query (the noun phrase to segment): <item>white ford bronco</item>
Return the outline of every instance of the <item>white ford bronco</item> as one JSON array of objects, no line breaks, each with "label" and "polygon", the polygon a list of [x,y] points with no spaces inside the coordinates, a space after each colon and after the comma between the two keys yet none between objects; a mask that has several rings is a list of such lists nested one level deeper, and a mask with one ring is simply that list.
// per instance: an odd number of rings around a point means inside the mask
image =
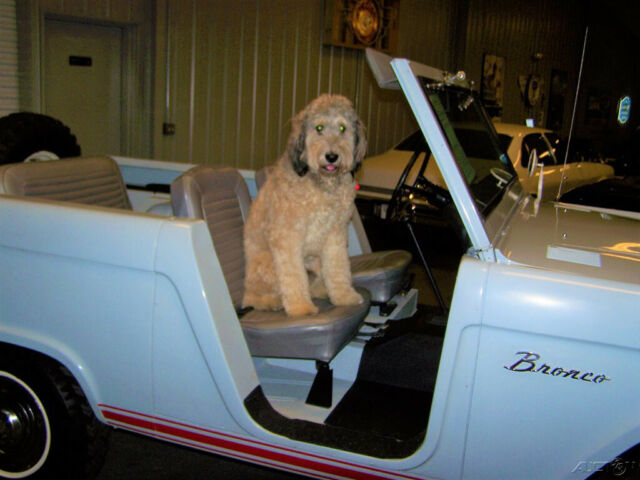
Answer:
[{"label": "white ford bronco", "polygon": [[[410,221],[417,196],[439,209],[466,247],[459,261],[451,304],[442,308],[419,305],[416,290],[405,284],[406,251],[372,252],[357,217],[349,230],[355,284],[370,291],[371,303],[347,308],[319,300],[319,314],[294,320],[279,312],[244,311],[238,307],[243,277],[242,226],[256,186],[254,172],[121,158],[78,158],[0,166],[0,478],[88,478],[99,470],[109,429],[125,429],[174,443],[316,478],[375,479],[578,479],[601,475],[638,477],[640,421],[640,222],[612,211],[540,201],[525,193],[477,96],[462,77],[396,58],[390,83],[399,82],[447,186],[433,186],[421,175],[411,186],[400,180],[390,207],[397,221]],[[454,132],[458,124],[474,127],[491,157],[478,158],[466,153]],[[380,69],[392,72],[384,59]]]}]

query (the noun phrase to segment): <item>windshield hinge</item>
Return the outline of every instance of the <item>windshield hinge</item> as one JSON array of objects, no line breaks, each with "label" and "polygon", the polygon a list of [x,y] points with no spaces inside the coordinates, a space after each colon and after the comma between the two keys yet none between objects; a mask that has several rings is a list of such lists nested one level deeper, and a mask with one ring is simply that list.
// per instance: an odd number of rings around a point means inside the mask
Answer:
[{"label": "windshield hinge", "polygon": [[489,246],[489,247],[481,249],[477,249],[472,247],[468,249],[467,254],[475,258],[485,261],[492,262],[496,262],[496,253],[493,247]]}]

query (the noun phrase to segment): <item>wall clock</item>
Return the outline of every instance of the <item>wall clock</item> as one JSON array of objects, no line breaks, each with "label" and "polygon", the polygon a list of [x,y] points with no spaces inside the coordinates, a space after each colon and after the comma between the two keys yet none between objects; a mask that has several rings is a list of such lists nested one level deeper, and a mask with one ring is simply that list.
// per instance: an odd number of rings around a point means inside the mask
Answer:
[{"label": "wall clock", "polygon": [[375,41],[381,30],[381,22],[377,4],[372,0],[358,0],[353,9],[351,16],[351,27],[358,41],[366,45],[370,45]]},{"label": "wall clock", "polygon": [[354,48],[361,48],[372,47],[382,51],[393,52],[397,46],[398,28],[398,12],[399,0],[325,0],[325,30],[324,43],[336,46]]}]

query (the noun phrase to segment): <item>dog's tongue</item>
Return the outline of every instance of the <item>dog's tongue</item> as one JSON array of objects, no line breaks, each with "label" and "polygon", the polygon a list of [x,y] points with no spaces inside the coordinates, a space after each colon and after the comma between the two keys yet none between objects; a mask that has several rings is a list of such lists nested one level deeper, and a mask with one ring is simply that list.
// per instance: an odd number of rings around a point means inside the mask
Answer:
[{"label": "dog's tongue", "polygon": [[336,166],[331,164],[329,164],[324,167],[327,171],[332,171],[336,169]]}]

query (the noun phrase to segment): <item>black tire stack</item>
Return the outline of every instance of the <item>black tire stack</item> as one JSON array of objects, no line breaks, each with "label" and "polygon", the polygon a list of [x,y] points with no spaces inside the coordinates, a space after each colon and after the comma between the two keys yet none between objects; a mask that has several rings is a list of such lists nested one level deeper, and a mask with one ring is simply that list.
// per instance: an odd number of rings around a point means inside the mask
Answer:
[{"label": "black tire stack", "polygon": [[60,121],[47,115],[28,112],[12,113],[0,119],[0,165],[10,163],[22,162],[33,153],[41,151],[47,151],[55,154],[60,158],[81,156],[81,150],[76,138],[68,127]]}]

